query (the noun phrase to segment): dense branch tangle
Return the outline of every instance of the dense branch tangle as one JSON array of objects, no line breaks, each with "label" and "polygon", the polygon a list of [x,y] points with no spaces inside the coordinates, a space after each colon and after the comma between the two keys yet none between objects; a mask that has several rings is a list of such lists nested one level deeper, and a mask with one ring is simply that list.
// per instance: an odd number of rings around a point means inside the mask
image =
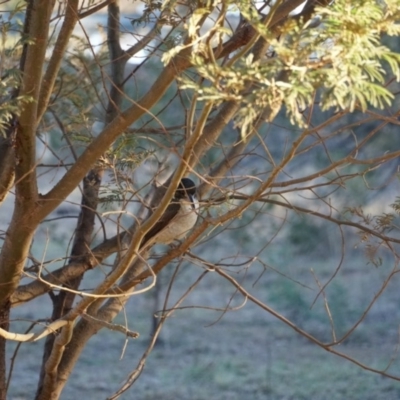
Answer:
[{"label": "dense branch tangle", "polygon": [[[1,330],[3,351],[7,340],[34,341],[47,337],[36,399],[58,399],[87,341],[103,327],[109,327],[131,297],[147,290],[135,288],[150,277],[149,290],[167,264],[224,237],[243,220],[247,230],[263,233],[252,237],[254,255],[242,270],[245,276],[254,259],[263,266],[272,242],[283,245],[283,224],[289,225],[296,214],[308,215],[337,227],[342,241],[338,266],[324,285],[316,278],[319,294],[326,299],[326,289],[342,268],[345,253],[360,232],[370,263],[390,259],[393,266],[379,290],[380,295],[397,272],[399,239],[394,221],[399,208],[395,196],[386,205],[392,209],[372,217],[352,203],[346,210],[342,205],[353,185],[362,185],[366,192],[374,185],[385,194],[392,183],[400,150],[382,137],[398,125],[398,111],[387,104],[397,91],[393,81],[377,85],[382,76],[367,69],[369,64],[360,59],[360,81],[374,81],[367,88],[359,86],[351,67],[341,82],[335,74],[340,74],[326,41],[344,39],[330,26],[328,17],[320,32],[313,14],[317,3],[309,0],[295,16],[290,14],[302,1],[265,2],[263,14],[248,2],[236,4],[245,19],[227,35],[227,27],[238,23],[227,4],[166,2],[162,7],[152,1],[128,27],[119,1],[80,2],[72,0],[57,3],[41,0],[30,0],[27,4],[24,47],[19,68],[22,76],[19,94],[30,98],[14,113],[0,154],[14,161],[0,172],[0,200],[6,192],[9,198],[3,207],[12,209],[0,254],[0,302],[4,323]],[[186,239],[154,261],[147,252],[140,253],[140,242],[166,209],[184,175],[196,178],[202,199],[199,223]],[[54,309],[48,326],[26,335],[7,332],[9,307],[21,307],[48,292]],[[207,270],[218,269],[219,275],[247,298],[329,352],[339,341],[326,345],[256,299],[229,274],[235,271],[234,262],[222,272],[221,263],[212,258],[231,259],[229,250],[222,247],[209,258],[190,256],[191,260]],[[103,45],[93,47],[84,21],[95,13],[108,10]],[[395,56],[382,50],[370,56],[377,72],[379,57],[386,59],[396,74]],[[95,269],[102,282],[89,288],[81,283],[85,273]],[[385,106],[385,110],[366,110],[364,91],[368,89],[370,103]],[[5,368],[3,364],[0,400],[6,397]],[[389,23],[375,35],[383,35],[397,16],[388,12]],[[56,240],[62,243],[63,253],[52,256]],[[347,61],[345,51],[331,50],[343,62]],[[326,1],[317,5],[340,9]],[[66,225],[61,233],[57,229],[59,220]],[[77,226],[69,219],[79,213]],[[351,34],[363,34],[357,26]],[[318,15],[330,15],[321,8]],[[383,180],[376,177],[384,169]],[[355,330],[356,323],[342,341]],[[373,297],[366,310],[377,300]]]}]

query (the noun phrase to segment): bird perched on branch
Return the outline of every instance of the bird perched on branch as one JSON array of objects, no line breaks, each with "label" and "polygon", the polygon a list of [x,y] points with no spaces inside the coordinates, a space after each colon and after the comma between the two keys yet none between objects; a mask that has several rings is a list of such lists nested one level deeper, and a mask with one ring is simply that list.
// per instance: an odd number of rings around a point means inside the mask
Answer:
[{"label": "bird perched on branch", "polygon": [[198,217],[198,213],[199,203],[196,197],[196,187],[194,182],[188,178],[182,178],[173,198],[162,216],[144,237],[141,247],[149,247],[154,244],[168,244],[176,240],[184,238],[194,226]]}]

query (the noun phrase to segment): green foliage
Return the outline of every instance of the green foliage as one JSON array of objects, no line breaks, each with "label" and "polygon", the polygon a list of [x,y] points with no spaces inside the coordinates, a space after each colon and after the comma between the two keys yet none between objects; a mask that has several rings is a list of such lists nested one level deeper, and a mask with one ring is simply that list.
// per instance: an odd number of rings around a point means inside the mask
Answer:
[{"label": "green foliage", "polygon": [[0,82],[0,135],[5,136],[7,128],[13,117],[19,115],[21,110],[25,104],[33,101],[32,97],[15,95],[20,84],[20,79],[19,70],[15,68],[4,69],[0,67],[0,73],[2,74],[2,78]]},{"label": "green foliage", "polygon": [[397,196],[395,201],[391,206],[397,215],[400,215],[400,197],[398,196]]},{"label": "green foliage", "polygon": [[[384,84],[386,74],[385,65],[390,66],[392,72],[398,80],[400,76],[399,62],[400,56],[381,44],[381,35],[400,35],[398,2],[394,1],[381,2],[368,0],[349,2],[345,0],[338,0],[328,7],[316,7],[315,14],[321,20],[317,27],[299,20],[290,20],[283,26],[280,38],[276,38],[260,20],[253,7],[246,1],[238,5],[240,10],[262,37],[267,40],[273,51],[273,56],[269,58],[255,59],[253,54],[249,54],[235,62],[229,62],[223,65],[209,60],[204,54],[210,54],[205,47],[199,44],[192,56],[192,62],[199,74],[207,80],[207,84],[192,81],[186,77],[181,80],[181,87],[192,89],[199,93],[199,100],[219,102],[234,100],[241,103],[242,107],[236,119],[236,124],[241,127],[243,138],[249,133],[255,120],[267,109],[271,110],[270,114],[262,117],[268,120],[274,117],[276,110],[284,106],[292,124],[304,126],[303,116],[301,111],[315,102],[315,92],[319,93],[318,99],[321,109],[348,109],[352,111],[357,108],[366,109],[369,104],[380,109],[391,103],[393,96]],[[196,19],[192,18],[188,24],[188,31],[195,42],[201,40],[195,33]],[[163,59],[167,62],[183,45],[170,51]],[[216,27],[215,31],[219,34],[225,33],[222,27]]]},{"label": "green foliage", "polygon": [[364,246],[366,259],[368,259],[368,263],[374,265],[375,267],[379,267],[383,264],[384,256],[382,252],[386,246],[382,246],[383,241],[377,239],[375,235],[377,234],[385,235],[393,231],[398,231],[398,223],[395,219],[398,217],[400,206],[400,198],[396,197],[396,202],[390,205],[394,212],[390,213],[385,212],[375,215],[365,213],[362,207],[349,207],[345,209],[345,214],[350,216],[349,220],[357,220],[372,231],[370,233],[364,230],[359,232],[360,242]]},{"label": "green foliage", "polygon": [[57,80],[51,104],[51,113],[46,114],[46,123],[54,123],[54,113],[58,119],[58,124],[62,123],[64,127],[68,127],[65,132],[73,142],[85,145],[91,141],[93,124],[99,119],[99,111],[96,107],[104,107],[101,102],[104,91],[104,84],[102,70],[102,65],[108,62],[107,50],[105,45],[97,49],[96,55],[88,51],[88,45],[84,39],[77,36],[73,38],[75,47],[64,59]]},{"label": "green foliage", "polygon": [[134,169],[143,163],[143,161],[154,154],[154,151],[148,150],[139,151],[137,147],[137,139],[132,135],[121,135],[115,142],[113,147],[105,155],[103,159],[105,166],[110,166],[110,178],[109,182],[103,184],[100,191],[101,197],[101,201],[103,208],[109,208],[115,205],[119,205],[125,202],[127,197],[131,197],[133,193],[131,186],[131,177]]},{"label": "green foliage", "polygon": [[158,1],[149,0],[145,0],[141,2],[145,5],[141,14],[138,18],[131,19],[131,22],[132,26],[143,24],[145,25],[150,22],[154,17],[155,13],[160,12],[160,11],[162,7],[162,2]]},{"label": "green foliage", "polygon": [[[400,206],[399,204],[400,200],[397,196],[395,204],[394,202],[391,206],[395,211],[396,214],[392,213],[384,213],[374,216],[370,214],[366,214],[361,207],[349,207],[345,209],[346,214],[350,214],[353,218],[354,216],[358,217],[365,226],[369,226],[373,231],[381,234],[388,233],[394,229],[398,229],[394,222],[395,217],[398,212]],[[368,234],[364,232],[363,234],[366,240]]]},{"label": "green foliage", "polygon": [[25,4],[14,5],[7,14],[7,18],[0,14],[0,32],[1,36],[0,51],[0,135],[5,135],[8,126],[14,116],[18,116],[25,103],[33,102],[31,96],[22,96],[17,93],[21,82],[21,76],[19,68],[17,67],[18,61],[17,61],[21,54],[24,43],[29,43],[28,39],[24,38],[18,41],[14,40],[14,32],[20,29],[21,22],[14,17],[25,8]]},{"label": "green foliage", "polygon": [[137,142],[136,138],[132,135],[121,135],[114,144],[113,148],[106,155],[111,159],[113,164],[117,169],[122,170],[130,170],[132,171],[146,159],[155,153],[154,151],[148,150],[138,151],[137,146]]}]

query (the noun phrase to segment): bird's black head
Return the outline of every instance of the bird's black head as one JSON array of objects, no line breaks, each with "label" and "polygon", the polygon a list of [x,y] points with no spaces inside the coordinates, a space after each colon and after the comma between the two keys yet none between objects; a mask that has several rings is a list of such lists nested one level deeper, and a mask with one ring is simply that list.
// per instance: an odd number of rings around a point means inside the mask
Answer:
[{"label": "bird's black head", "polygon": [[194,182],[191,179],[187,178],[182,178],[176,192],[176,197],[179,198],[185,198],[183,197],[188,196],[191,198],[195,195],[196,191],[196,187]]}]

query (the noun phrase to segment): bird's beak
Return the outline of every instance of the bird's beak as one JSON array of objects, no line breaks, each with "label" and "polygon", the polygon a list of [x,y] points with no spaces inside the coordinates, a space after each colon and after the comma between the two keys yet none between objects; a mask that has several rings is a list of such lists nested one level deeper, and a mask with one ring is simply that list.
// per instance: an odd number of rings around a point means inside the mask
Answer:
[{"label": "bird's beak", "polygon": [[199,208],[198,200],[197,199],[196,195],[194,195],[188,194],[188,197],[191,203],[193,209],[196,210]]}]

